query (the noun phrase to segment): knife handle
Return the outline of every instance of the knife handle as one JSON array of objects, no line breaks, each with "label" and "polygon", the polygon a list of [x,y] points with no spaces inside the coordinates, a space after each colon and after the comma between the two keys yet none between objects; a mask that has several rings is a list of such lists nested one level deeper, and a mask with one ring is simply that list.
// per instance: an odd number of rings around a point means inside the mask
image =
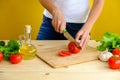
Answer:
[{"label": "knife handle", "polygon": [[65,30],[64,28],[63,33],[67,32],[66,28]]}]

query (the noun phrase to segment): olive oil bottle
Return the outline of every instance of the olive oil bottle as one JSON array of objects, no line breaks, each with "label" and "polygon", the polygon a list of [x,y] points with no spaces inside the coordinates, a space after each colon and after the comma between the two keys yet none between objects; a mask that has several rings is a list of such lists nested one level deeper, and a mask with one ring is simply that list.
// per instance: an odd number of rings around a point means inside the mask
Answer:
[{"label": "olive oil bottle", "polygon": [[[19,36],[21,45],[20,49],[20,53],[23,55],[23,59],[27,60],[35,58],[37,52],[37,48],[32,44],[31,43],[31,29],[32,31],[31,25],[25,25],[24,30],[24,35],[21,35]],[[24,38],[24,41],[21,39]]]}]

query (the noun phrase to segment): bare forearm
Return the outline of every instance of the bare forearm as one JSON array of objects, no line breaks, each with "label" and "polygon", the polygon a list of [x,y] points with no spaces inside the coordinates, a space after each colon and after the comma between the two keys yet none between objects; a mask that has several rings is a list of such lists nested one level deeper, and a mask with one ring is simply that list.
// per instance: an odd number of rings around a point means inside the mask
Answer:
[{"label": "bare forearm", "polygon": [[[87,28],[84,29],[92,30],[91,29],[92,27],[95,22],[99,16],[102,10],[104,4],[104,0],[94,0],[94,2],[91,10],[85,25]],[[88,27],[88,25],[89,25],[89,26]]]},{"label": "bare forearm", "polygon": [[58,7],[57,9],[57,6],[51,1],[53,0],[39,0],[40,2],[43,6],[45,8],[51,13],[52,17],[52,25],[54,28],[56,32],[58,32],[62,33],[65,28],[66,24],[66,22],[62,13]]},{"label": "bare forearm", "polygon": [[39,0],[39,1],[42,5],[44,8],[45,8],[52,14],[58,9],[53,3],[51,0]]}]

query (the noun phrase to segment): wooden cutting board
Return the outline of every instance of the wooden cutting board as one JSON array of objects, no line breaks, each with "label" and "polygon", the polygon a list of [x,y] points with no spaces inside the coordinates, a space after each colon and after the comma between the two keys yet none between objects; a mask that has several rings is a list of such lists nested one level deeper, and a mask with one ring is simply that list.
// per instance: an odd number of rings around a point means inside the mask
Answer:
[{"label": "wooden cutting board", "polygon": [[68,50],[67,47],[68,41],[61,41],[63,42],[57,41],[51,41],[48,43],[47,41],[47,44],[45,40],[45,43],[43,40],[42,44],[37,47],[38,49],[37,56],[48,64],[52,67],[55,68],[64,67],[72,65],[81,63],[90,61],[95,60],[97,60],[98,59],[99,51],[97,51],[95,47],[96,47],[97,43],[94,41],[90,41],[84,50],[79,52],[78,54],[72,54],[71,56],[63,57],[62,57],[57,54],[62,50]]}]

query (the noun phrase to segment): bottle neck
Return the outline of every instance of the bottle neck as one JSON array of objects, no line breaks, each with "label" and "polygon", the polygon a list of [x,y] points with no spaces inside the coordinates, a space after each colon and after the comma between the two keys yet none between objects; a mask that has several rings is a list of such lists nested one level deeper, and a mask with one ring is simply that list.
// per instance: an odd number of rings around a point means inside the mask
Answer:
[{"label": "bottle neck", "polygon": [[32,29],[30,25],[25,25],[24,30],[25,28],[25,33],[24,31],[25,35],[24,33],[25,37],[25,44],[30,45],[31,45],[31,29]]},{"label": "bottle neck", "polygon": [[31,33],[29,33],[25,32],[25,44],[26,44],[30,45],[31,43]]}]

